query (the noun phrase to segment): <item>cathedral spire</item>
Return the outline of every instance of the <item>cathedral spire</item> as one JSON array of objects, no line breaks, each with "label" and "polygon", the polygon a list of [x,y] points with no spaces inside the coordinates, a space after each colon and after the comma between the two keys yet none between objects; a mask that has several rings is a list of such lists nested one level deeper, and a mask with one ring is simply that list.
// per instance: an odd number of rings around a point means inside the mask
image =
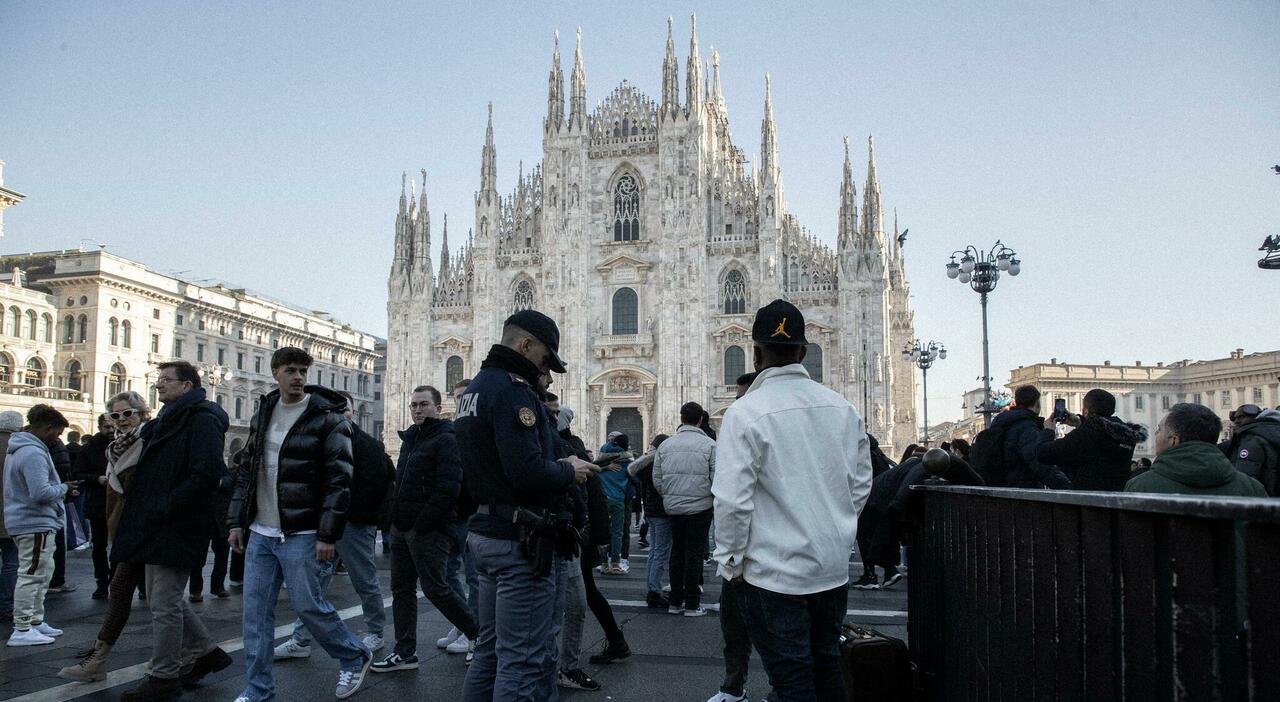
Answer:
[{"label": "cathedral spire", "polygon": [[777,181],[778,157],[776,134],[776,126],[774,120],[771,92],[771,80],[769,74],[766,74],[766,89],[764,117],[762,121],[761,134],[761,152],[760,167],[762,182],[766,182],[771,179]]},{"label": "cathedral spire", "polygon": [[838,246],[843,247],[853,244],[857,238],[858,225],[856,199],[856,189],[853,181],[852,170],[849,148],[849,139],[846,135],[843,140],[844,146],[844,156],[838,227]]},{"label": "cathedral spire", "polygon": [[430,221],[428,207],[426,169],[420,169],[422,180],[417,216],[418,237],[414,248],[421,248],[423,257],[429,257],[430,235]]},{"label": "cathedral spire", "polygon": [[407,214],[407,197],[406,193],[407,173],[402,172],[402,185],[399,203],[399,211],[396,218],[395,229],[395,240],[392,275],[396,275],[403,269],[410,259],[411,255],[410,250],[411,244]]},{"label": "cathedral spire", "polygon": [[666,43],[666,53],[663,64],[663,70],[662,105],[661,110],[663,119],[674,117],[679,107],[678,66],[674,47],[673,32],[673,20],[669,15],[668,20],[668,35]]},{"label": "cathedral spire", "polygon": [[712,103],[723,116],[727,110],[722,92],[719,71],[719,55],[717,50],[713,46],[711,58],[712,64]]},{"label": "cathedral spire", "polygon": [[441,282],[447,280],[450,262],[450,253],[448,241],[448,234],[447,223],[448,225],[447,212],[443,216],[443,226],[441,256],[440,266],[438,278]]},{"label": "cathedral spire", "polygon": [[696,15],[691,15],[691,22],[692,31],[690,42],[690,54],[687,61],[686,91],[687,103],[687,111],[691,116],[696,114],[703,98],[702,73],[702,61],[699,54],[697,39]]},{"label": "cathedral spire", "polygon": [[570,128],[585,129],[586,107],[586,101],[585,72],[582,55],[581,28],[577,27],[576,39],[575,62],[571,78],[572,86],[570,116]]},{"label": "cathedral spire", "polygon": [[864,184],[864,192],[861,234],[868,243],[875,242],[882,245],[884,237],[880,186],[876,172],[874,148],[874,137],[868,136],[868,166],[866,182]]},{"label": "cathedral spire", "polygon": [[548,96],[548,110],[545,128],[549,131],[558,131],[563,122],[564,116],[564,102],[563,79],[561,70],[559,44],[559,34],[557,29],[554,35],[554,45],[552,66],[549,77]]},{"label": "cathedral spire", "polygon": [[407,172],[402,171],[402,185],[400,197],[400,215],[407,215],[407,199],[406,195],[407,177]]},{"label": "cathedral spire", "polygon": [[485,142],[482,153],[481,192],[496,193],[496,150],[494,145],[492,115],[492,105],[491,101],[488,105],[488,117]]}]

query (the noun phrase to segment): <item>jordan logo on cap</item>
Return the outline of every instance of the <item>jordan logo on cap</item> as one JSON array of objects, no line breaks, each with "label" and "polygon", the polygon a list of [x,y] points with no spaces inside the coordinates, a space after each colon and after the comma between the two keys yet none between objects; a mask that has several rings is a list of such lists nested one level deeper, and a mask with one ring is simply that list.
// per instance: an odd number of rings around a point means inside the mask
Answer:
[{"label": "jordan logo on cap", "polygon": [[790,339],[791,337],[785,330],[785,326],[787,319],[784,317],[779,323],[777,327],[771,335],[770,338],[776,337],[780,335]]}]

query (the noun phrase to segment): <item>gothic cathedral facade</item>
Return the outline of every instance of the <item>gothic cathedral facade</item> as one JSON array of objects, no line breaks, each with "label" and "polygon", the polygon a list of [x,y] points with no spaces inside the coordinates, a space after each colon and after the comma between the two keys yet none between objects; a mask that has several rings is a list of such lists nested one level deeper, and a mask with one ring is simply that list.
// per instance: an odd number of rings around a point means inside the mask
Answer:
[{"label": "gothic cathedral facade", "polygon": [[549,315],[561,326],[561,353],[570,367],[551,387],[576,414],[574,431],[597,446],[611,429],[625,430],[640,447],[658,432],[673,433],[683,402],[699,401],[717,422],[734,398],[736,378],[751,369],[750,330],[755,309],[778,297],[790,300],[805,313],[810,347],[804,364],[812,377],[844,395],[866,419],[867,427],[891,456],[917,438],[914,368],[900,353],[915,338],[902,250],[895,232],[887,237],[872,141],[859,212],[846,138],[835,250],[817,240],[787,211],[768,76],[759,160],[749,172],[746,153],[731,141],[726,106],[720,90],[718,53],[707,67],[700,57],[694,20],[682,89],[669,20],[660,100],[654,101],[625,80],[589,111],[580,30],[570,80],[567,113],[557,36],[549,79],[541,165],[520,174],[513,194],[499,194],[491,105],[481,160],[480,190],[475,195],[474,229],[461,249],[450,251],[446,217],[439,265],[433,265],[425,170],[420,194],[402,188],[389,284],[389,333],[385,385],[386,441],[389,451],[399,450],[397,431],[409,425],[408,398],[414,386],[432,384],[446,396],[457,380],[473,376],[512,311],[532,307]]}]

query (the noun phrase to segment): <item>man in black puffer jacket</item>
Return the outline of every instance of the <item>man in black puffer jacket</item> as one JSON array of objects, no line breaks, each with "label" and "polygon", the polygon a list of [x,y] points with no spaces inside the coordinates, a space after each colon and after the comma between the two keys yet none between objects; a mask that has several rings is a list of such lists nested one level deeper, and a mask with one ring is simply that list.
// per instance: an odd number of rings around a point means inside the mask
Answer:
[{"label": "man in black puffer jacket", "polygon": [[[1148,432],[1143,427],[1125,422],[1115,417],[1116,397],[1103,389],[1091,389],[1083,398],[1082,415],[1068,414],[1061,422],[1076,428],[1063,437],[1038,445],[1035,457],[1040,464],[1058,466],[1071,482],[1073,489],[1092,491],[1122,491],[1130,477],[1131,462],[1136,445],[1146,440]],[[1046,418],[1046,428],[1055,419],[1051,416]]]},{"label": "man in black puffer jacket", "polygon": [[418,668],[417,645],[417,588],[420,582],[425,597],[472,643],[478,635],[478,625],[466,603],[446,580],[447,559],[455,548],[456,505],[462,484],[462,469],[452,422],[438,418],[442,396],[436,388],[429,386],[416,387],[410,399],[410,412],[415,424],[399,434],[402,440],[396,475],[391,524],[391,582],[396,643],[392,654],[373,665],[373,672],[385,673]]},{"label": "man in black puffer jacket", "polygon": [[313,359],[303,348],[284,347],[273,353],[270,367],[278,388],[262,398],[251,428],[247,447],[248,469],[238,473],[228,517],[231,548],[245,552],[243,623],[246,663],[246,687],[241,696],[249,700],[267,700],[275,695],[271,669],[274,633],[273,609],[283,580],[295,613],[330,656],[339,660],[340,668],[335,694],[340,700],[354,694],[363,682],[373,653],[349,630],[320,590],[320,575],[331,567],[346,524],[353,467],[352,424],[344,415],[345,399],[328,388],[305,385]]}]

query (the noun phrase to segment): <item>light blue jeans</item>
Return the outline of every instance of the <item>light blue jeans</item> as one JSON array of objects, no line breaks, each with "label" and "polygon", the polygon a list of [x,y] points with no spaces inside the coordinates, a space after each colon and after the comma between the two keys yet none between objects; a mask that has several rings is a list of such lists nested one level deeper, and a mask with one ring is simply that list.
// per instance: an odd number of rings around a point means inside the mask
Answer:
[{"label": "light blue jeans", "polygon": [[664,571],[667,567],[671,551],[671,525],[668,517],[660,517],[646,516],[649,526],[650,551],[648,556],[646,578],[648,592],[662,593]]},{"label": "light blue jeans", "polygon": [[294,610],[327,653],[338,660],[343,671],[358,671],[372,654],[349,630],[325,597],[320,585],[320,574],[324,568],[332,569],[333,565],[317,562],[315,554],[316,534],[303,534],[274,539],[249,531],[245,559],[243,598],[243,628],[246,663],[246,687],[242,695],[256,702],[274,697],[272,670],[275,620],[274,609],[282,584],[287,584],[287,595]]},{"label": "light blue jeans", "polygon": [[549,576],[539,576],[521,553],[519,541],[495,539],[472,533],[467,541],[474,555],[480,582],[479,606],[480,630],[473,662],[467,672],[462,695],[463,702],[557,702],[557,641],[563,615],[560,594],[563,590],[566,562],[556,556]]},{"label": "light blue jeans", "polygon": [[[367,632],[381,637],[385,626],[386,616],[374,561],[377,527],[373,525],[359,525],[347,523],[341,539],[335,544],[337,554],[345,565],[353,588],[360,598]],[[309,645],[312,639],[301,619],[297,619],[294,624],[293,639],[301,645]],[[334,573],[334,563],[329,561],[322,569],[319,578],[321,590],[326,592]]]},{"label": "light blue jeans", "polygon": [[18,550],[14,541],[10,538],[0,538],[0,613],[13,613],[14,597],[17,578],[18,564]]}]

